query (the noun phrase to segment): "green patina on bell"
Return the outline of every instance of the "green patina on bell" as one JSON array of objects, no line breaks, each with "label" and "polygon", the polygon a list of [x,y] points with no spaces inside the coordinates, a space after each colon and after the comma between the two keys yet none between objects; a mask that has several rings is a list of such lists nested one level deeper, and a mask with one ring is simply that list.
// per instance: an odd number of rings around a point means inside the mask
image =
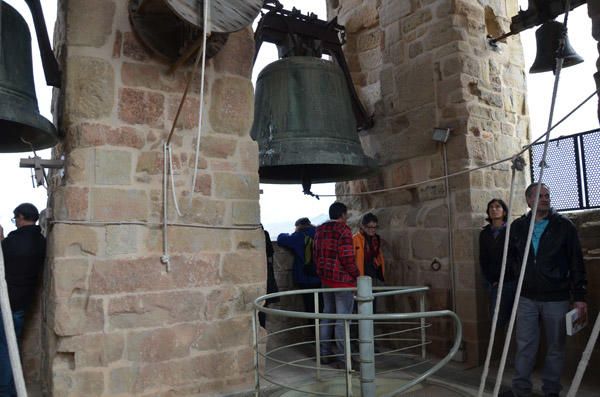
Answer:
[{"label": "green patina on bell", "polygon": [[370,173],[376,162],[364,154],[358,136],[357,127],[347,84],[342,70],[334,62],[310,56],[291,56],[272,63],[262,70],[256,82],[254,120],[251,135],[259,144],[259,171],[261,183],[320,183],[357,179]]},{"label": "green patina on bell", "polygon": [[0,40],[0,152],[19,152],[30,151],[32,147],[37,150],[52,147],[58,142],[57,134],[54,125],[39,113],[34,83],[31,53],[31,37],[27,23],[16,10],[4,2],[0,2],[1,25]]}]

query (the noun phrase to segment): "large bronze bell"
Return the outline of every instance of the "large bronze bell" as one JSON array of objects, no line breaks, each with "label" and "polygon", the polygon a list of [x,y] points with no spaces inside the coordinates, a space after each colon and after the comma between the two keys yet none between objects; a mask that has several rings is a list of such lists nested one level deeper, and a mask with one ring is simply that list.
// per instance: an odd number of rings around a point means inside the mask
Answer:
[{"label": "large bronze bell", "polygon": [[34,83],[31,53],[31,37],[27,23],[16,10],[4,2],[0,2],[1,11],[0,52],[0,152],[19,152],[48,148],[54,146],[58,141],[56,130],[53,124],[39,113]]},{"label": "large bronze bell", "polygon": [[[540,73],[550,71],[555,72],[557,53],[559,46],[559,42],[563,33],[564,25],[556,21],[548,21],[536,30],[536,38],[537,50],[536,57],[533,64],[530,69],[529,73]],[[575,51],[570,44],[568,38],[565,33],[565,39],[563,53],[564,58],[562,68],[579,64],[584,61]]]},{"label": "large bronze bell", "polygon": [[368,174],[375,165],[375,161],[364,154],[359,139],[348,87],[343,72],[334,62],[310,56],[291,56],[271,63],[261,71],[256,83],[254,122],[250,134],[259,144],[259,171],[261,183],[302,183],[306,186],[311,183],[330,182],[355,179]]}]

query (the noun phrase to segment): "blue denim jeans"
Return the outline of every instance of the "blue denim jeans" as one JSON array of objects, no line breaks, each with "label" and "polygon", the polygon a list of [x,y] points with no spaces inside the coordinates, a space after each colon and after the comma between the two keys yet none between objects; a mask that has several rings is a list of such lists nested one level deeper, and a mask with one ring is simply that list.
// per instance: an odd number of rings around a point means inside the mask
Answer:
[{"label": "blue denim jeans", "polygon": [[[335,342],[337,349],[337,360],[344,361],[345,344],[344,343],[344,320],[335,320],[335,326],[331,325],[334,320],[322,320],[320,324],[320,339],[321,337],[320,350],[321,356],[329,356],[333,354],[332,350],[333,340],[332,336],[335,332]],[[354,304],[353,291],[342,291],[338,292],[327,292],[323,293],[323,300],[324,302],[323,313],[330,314],[351,314]]]},{"label": "blue denim jeans", "polygon": [[540,340],[540,318],[546,337],[547,350],[542,373],[542,390],[544,394],[559,393],[562,388],[560,378],[564,366],[565,356],[565,342],[566,336],[565,315],[569,310],[569,301],[543,302],[520,297],[517,314],[516,331],[517,350],[515,360],[515,372],[512,382],[512,388],[514,393],[519,396],[530,396],[532,392],[532,384],[530,379],[535,363]]},{"label": "blue denim jeans", "polygon": [[[498,314],[497,327],[500,329],[505,327],[509,322],[513,306],[516,289],[516,281],[505,281],[503,287],[501,298],[501,303]],[[489,295],[490,307],[490,318],[493,318],[497,297],[498,286],[492,286],[489,282],[485,281],[485,286]]]},{"label": "blue denim jeans", "polygon": [[[12,372],[11,366],[2,317],[0,316],[0,397],[5,397],[16,396],[16,392]],[[25,312],[22,310],[12,312],[15,331],[18,339],[22,331],[24,322]]]}]

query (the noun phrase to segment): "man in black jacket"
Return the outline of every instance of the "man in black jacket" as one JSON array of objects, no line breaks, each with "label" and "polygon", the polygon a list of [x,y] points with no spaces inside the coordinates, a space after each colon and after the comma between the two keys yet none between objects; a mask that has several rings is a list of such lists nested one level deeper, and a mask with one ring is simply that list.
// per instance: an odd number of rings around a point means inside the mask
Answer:
[{"label": "man in black jacket", "polygon": [[[14,219],[17,229],[13,231],[5,238],[2,227],[0,225],[0,235],[5,267],[5,276],[16,336],[19,336],[23,328],[25,313],[34,296],[39,276],[43,267],[46,250],[46,241],[41,232],[41,228],[35,224],[39,217],[38,209],[30,203],[23,203],[14,209]],[[0,316],[0,396],[11,396],[16,395],[3,322]]]},{"label": "man in black jacket", "polygon": [[[564,366],[566,329],[565,316],[572,300],[582,319],[587,316],[587,306],[585,302],[586,288],[586,276],[581,248],[576,228],[570,220],[554,211],[550,206],[550,195],[548,187],[542,183],[539,195],[539,200],[534,227],[517,314],[516,336],[517,350],[515,361],[515,373],[512,383],[512,394],[519,396],[530,396],[532,392],[532,384],[530,378],[535,362],[539,344],[540,326],[540,318],[545,333],[547,349],[542,376],[543,385],[542,390],[546,397],[558,396],[561,389],[560,378]],[[514,221],[511,227],[509,261],[516,274],[520,274],[531,217],[531,212]],[[533,207],[538,184],[534,182],[526,190],[526,198],[529,208]]]}]

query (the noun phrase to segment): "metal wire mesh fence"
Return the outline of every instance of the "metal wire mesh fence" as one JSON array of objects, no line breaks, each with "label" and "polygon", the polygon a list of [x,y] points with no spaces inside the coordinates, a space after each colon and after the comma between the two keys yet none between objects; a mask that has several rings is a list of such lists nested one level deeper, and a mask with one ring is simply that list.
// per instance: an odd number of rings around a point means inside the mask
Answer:
[{"label": "metal wire mesh fence", "polygon": [[[551,140],[550,141],[545,165],[544,182],[551,189],[552,206],[559,211],[563,211],[600,208],[600,129],[597,129]],[[532,146],[530,152],[530,164],[532,181],[538,180],[542,164],[540,164],[543,152],[543,142]]]}]

